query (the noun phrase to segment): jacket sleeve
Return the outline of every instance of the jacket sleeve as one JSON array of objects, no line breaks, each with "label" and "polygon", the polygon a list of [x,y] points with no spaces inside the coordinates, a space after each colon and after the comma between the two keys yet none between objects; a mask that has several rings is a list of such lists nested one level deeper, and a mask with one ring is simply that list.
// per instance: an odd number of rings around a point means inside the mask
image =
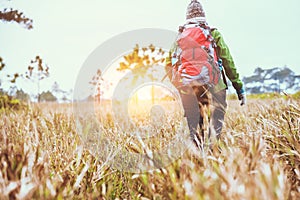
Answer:
[{"label": "jacket sleeve", "polygon": [[243,84],[243,82],[241,81],[232,57],[231,55],[228,47],[224,41],[223,37],[217,29],[215,29],[212,31],[212,35],[216,43],[217,47],[217,52],[219,57],[222,61],[223,66],[226,75],[232,83],[233,86],[238,94],[244,93]]},{"label": "jacket sleeve", "polygon": [[165,70],[167,74],[169,79],[172,80],[172,67],[173,69],[172,62],[172,54],[176,51],[177,47],[177,42],[174,42],[171,47],[169,51],[165,60]]},{"label": "jacket sleeve", "polygon": [[172,59],[171,61],[172,57],[173,49],[170,49],[166,58],[166,62],[165,60],[166,66],[171,67],[172,65]]}]

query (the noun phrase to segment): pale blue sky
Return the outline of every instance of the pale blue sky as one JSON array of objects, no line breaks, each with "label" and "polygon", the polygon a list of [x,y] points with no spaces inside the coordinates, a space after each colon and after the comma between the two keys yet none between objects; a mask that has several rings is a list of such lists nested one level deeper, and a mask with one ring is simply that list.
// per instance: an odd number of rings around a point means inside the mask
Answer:
[{"label": "pale blue sky", "polygon": [[[143,28],[160,28],[176,31],[179,25],[184,24],[186,8],[190,0],[98,0],[47,0],[43,1],[37,0],[14,0],[9,2],[5,0],[0,0],[0,8],[12,6],[21,10],[29,17],[33,19],[34,30],[27,30],[14,23],[0,23],[0,55],[6,63],[5,73],[24,72],[32,59],[39,54],[50,67],[51,78],[43,86],[49,88],[55,80],[65,89],[70,89],[74,87],[77,75],[81,66],[90,53],[103,42],[112,37],[126,31]],[[287,66],[300,75],[300,60],[298,55],[300,43],[300,28],[299,24],[300,16],[300,0],[246,0],[201,0],[206,13],[208,23],[212,26],[218,28],[223,35],[231,51],[241,76],[251,74],[256,67],[260,66],[264,68]],[[23,87],[30,87],[23,83]]]}]

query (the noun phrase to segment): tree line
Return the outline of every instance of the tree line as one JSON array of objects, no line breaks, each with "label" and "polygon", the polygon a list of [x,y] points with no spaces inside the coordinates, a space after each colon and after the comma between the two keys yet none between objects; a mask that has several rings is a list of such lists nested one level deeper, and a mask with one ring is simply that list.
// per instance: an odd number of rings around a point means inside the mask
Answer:
[{"label": "tree line", "polygon": [[[43,60],[39,55],[35,56],[31,61],[24,73],[19,73],[17,72],[13,74],[3,75],[4,68],[6,67],[4,60],[0,54],[0,73],[1,77],[6,77],[8,79],[0,78],[0,95],[7,95],[12,96],[20,100],[25,101],[30,101],[31,99],[30,95],[21,89],[19,89],[16,85],[17,80],[21,78],[27,80],[31,81],[32,83],[36,84],[37,88],[36,92],[33,96],[38,102],[45,101],[67,101],[69,93],[61,89],[60,88],[57,82],[54,83],[51,90],[41,92],[40,87],[41,82],[50,76],[49,67]],[[33,29],[33,20],[27,17],[23,12],[13,8],[3,8],[0,12],[0,20],[5,23],[16,23],[20,25],[24,28],[29,30]],[[8,90],[4,90],[2,86],[4,81],[9,82],[10,86]]]}]

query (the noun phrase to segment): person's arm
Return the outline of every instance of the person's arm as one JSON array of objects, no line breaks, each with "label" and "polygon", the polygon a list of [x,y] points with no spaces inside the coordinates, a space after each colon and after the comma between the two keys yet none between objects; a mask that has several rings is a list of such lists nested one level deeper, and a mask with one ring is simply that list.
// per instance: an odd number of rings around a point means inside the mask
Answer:
[{"label": "person's arm", "polygon": [[176,42],[174,42],[168,53],[168,56],[166,57],[165,64],[165,70],[168,75],[169,79],[172,80],[172,74],[173,64],[175,63],[172,63],[173,55],[174,51],[175,53],[178,47]]},{"label": "person's arm", "polygon": [[215,29],[212,31],[212,35],[216,43],[217,47],[217,52],[219,57],[221,58],[222,62],[226,75],[232,83],[232,84],[235,89],[240,100],[241,96],[241,95],[245,93],[243,85],[243,83],[240,79],[239,73],[237,71],[235,64],[231,55],[229,49],[220,33],[217,29]]}]

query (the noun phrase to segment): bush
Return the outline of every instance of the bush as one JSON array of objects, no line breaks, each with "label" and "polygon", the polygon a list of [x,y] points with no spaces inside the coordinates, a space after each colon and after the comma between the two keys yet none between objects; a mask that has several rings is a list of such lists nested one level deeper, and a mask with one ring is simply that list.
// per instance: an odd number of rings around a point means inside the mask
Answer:
[{"label": "bush", "polygon": [[0,95],[0,108],[1,112],[3,110],[19,110],[25,107],[26,107],[24,103],[23,103],[19,100],[14,98],[11,96],[5,94],[1,94],[3,95]]}]

